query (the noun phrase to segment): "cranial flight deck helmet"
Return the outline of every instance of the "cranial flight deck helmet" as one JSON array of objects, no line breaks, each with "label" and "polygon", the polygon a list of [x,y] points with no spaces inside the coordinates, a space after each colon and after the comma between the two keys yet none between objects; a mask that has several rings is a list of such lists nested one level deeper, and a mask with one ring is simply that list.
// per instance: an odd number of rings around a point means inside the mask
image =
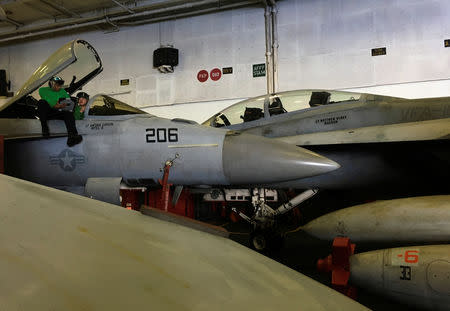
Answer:
[{"label": "cranial flight deck helmet", "polygon": [[49,87],[52,87],[54,83],[61,85],[65,84],[64,83],[64,81],[61,77],[57,76],[52,76],[54,77],[50,78],[49,83]]},{"label": "cranial flight deck helmet", "polygon": [[79,100],[79,98],[85,98],[88,102],[89,100],[89,95],[87,93],[83,92],[78,92],[76,96]]}]

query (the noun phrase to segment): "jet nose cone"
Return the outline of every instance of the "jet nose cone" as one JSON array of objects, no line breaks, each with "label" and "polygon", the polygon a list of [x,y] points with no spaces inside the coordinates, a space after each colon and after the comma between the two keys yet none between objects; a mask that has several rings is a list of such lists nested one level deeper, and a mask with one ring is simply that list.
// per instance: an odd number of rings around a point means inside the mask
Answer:
[{"label": "jet nose cone", "polygon": [[326,173],[339,168],[339,164],[327,158],[306,149],[275,140],[259,136],[229,132],[225,138],[223,148],[223,165],[225,176],[231,184],[255,184],[281,182],[309,177]]}]

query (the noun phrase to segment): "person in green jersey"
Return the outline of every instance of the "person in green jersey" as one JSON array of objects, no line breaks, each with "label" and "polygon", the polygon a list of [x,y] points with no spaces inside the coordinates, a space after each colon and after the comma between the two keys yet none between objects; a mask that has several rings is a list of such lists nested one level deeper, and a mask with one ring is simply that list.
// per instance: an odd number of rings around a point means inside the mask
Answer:
[{"label": "person in green jersey", "polygon": [[47,120],[52,119],[60,119],[64,120],[68,134],[67,145],[71,147],[81,142],[83,137],[78,134],[75,124],[75,119],[72,111],[68,111],[62,110],[67,106],[60,101],[71,97],[62,87],[65,81],[56,75],[49,80],[49,87],[43,87],[39,89],[39,94],[41,98],[37,104],[37,110],[38,116],[41,122],[43,136],[48,137],[50,136]]},{"label": "person in green jersey", "polygon": [[74,110],[74,114],[75,120],[83,120],[84,118],[84,112],[87,104],[89,100],[89,96],[87,93],[83,92],[79,92],[77,95],[77,100],[78,104],[76,106]]}]

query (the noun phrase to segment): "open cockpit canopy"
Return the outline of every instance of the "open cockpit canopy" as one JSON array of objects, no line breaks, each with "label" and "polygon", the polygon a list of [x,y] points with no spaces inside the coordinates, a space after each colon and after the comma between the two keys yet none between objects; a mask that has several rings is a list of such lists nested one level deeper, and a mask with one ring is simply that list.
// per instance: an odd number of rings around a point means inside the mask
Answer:
[{"label": "open cockpit canopy", "polygon": [[65,81],[64,87],[67,92],[71,94],[78,90],[102,71],[102,63],[98,54],[92,46],[87,42],[83,40],[74,40],[64,45],[47,59],[31,76],[19,90],[10,100],[0,107],[0,117],[31,118],[34,116],[34,103],[40,99],[38,93],[39,88],[47,85],[48,80],[53,76],[57,75]]}]

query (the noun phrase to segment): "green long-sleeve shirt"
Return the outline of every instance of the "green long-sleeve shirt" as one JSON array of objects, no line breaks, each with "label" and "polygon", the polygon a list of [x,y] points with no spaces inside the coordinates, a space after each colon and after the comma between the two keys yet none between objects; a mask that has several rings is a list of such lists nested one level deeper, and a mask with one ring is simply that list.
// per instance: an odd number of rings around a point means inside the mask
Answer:
[{"label": "green long-sleeve shirt", "polygon": [[84,112],[81,112],[80,109],[81,107],[78,105],[76,105],[74,109],[74,116],[75,120],[83,120],[84,118]]},{"label": "green long-sleeve shirt", "polygon": [[51,108],[54,108],[60,98],[68,98],[70,97],[68,93],[63,89],[62,88],[57,92],[52,89],[49,87],[43,87],[39,89],[39,94],[41,98],[42,99],[47,101]]}]

